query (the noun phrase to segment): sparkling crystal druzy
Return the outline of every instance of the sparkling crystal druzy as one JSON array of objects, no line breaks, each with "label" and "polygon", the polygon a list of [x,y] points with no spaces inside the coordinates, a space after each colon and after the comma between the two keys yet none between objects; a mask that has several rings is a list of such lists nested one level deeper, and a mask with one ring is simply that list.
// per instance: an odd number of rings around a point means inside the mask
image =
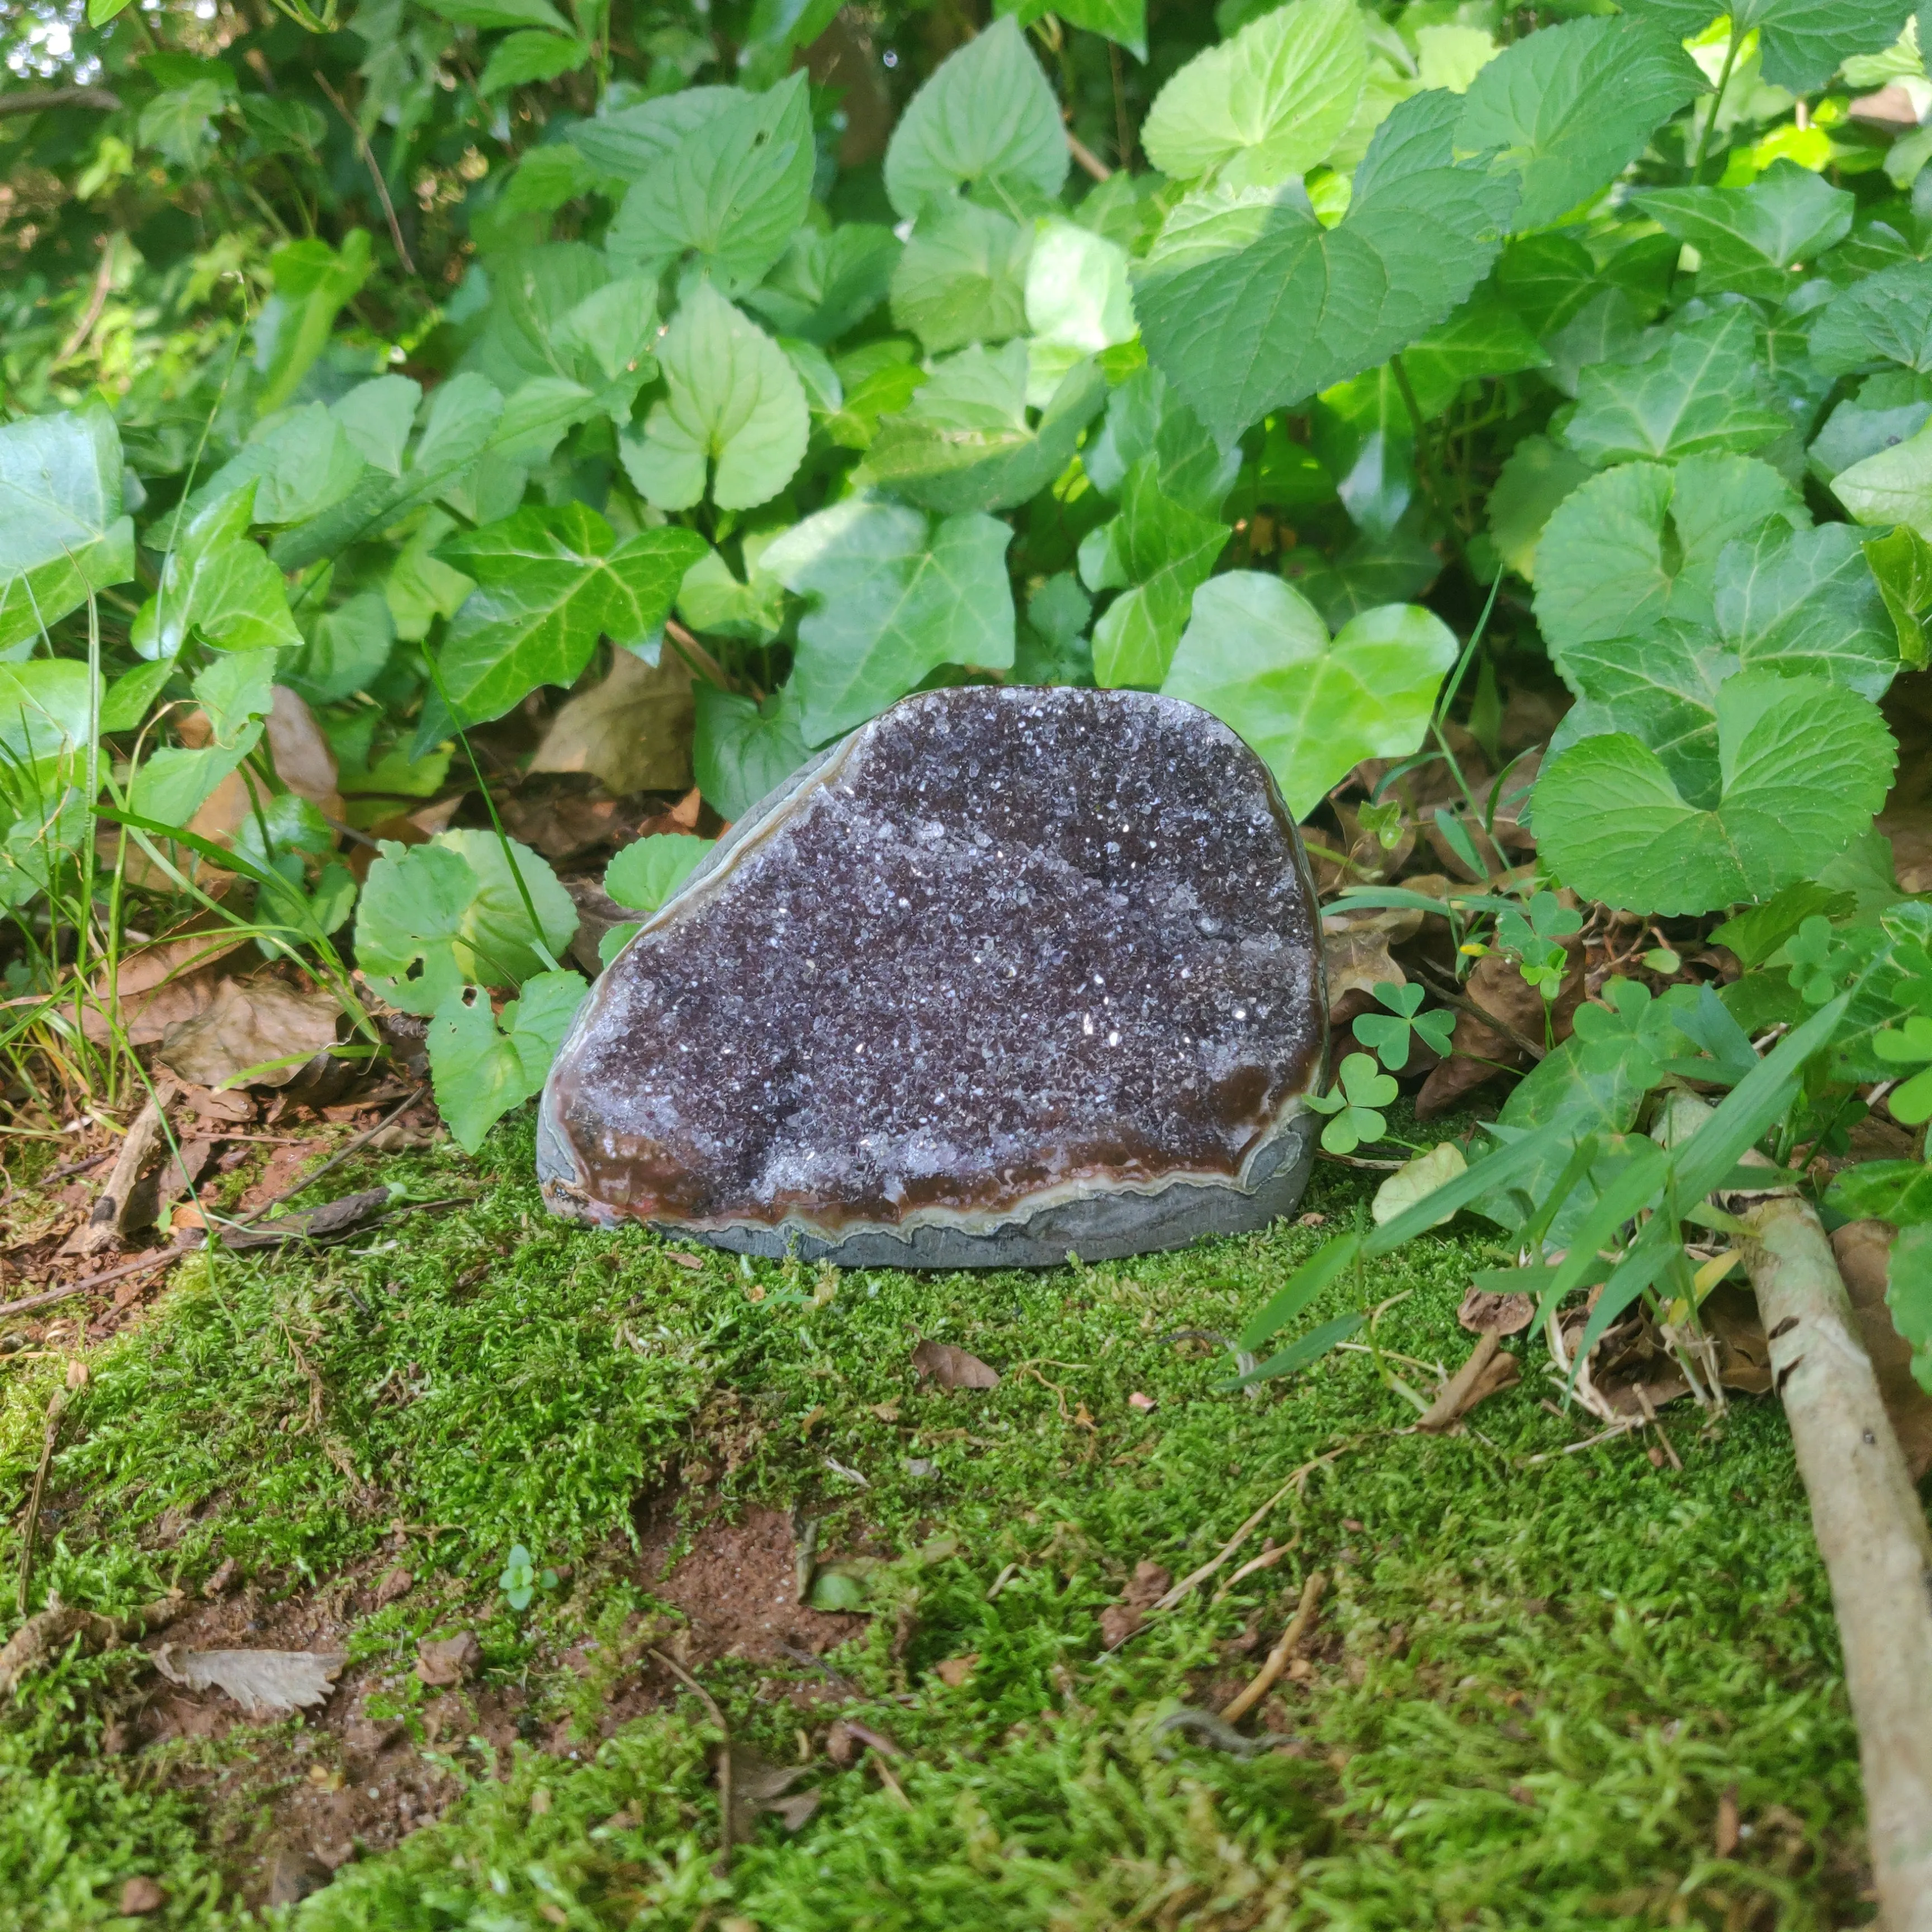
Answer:
[{"label": "sparkling crystal druzy", "polygon": [[964,688],[913,696],[845,740],[745,817],[680,894],[647,923],[597,982],[548,1083],[540,1118],[540,1171],[554,1209],[602,1222],[632,1216],[728,1248],[860,1265],[1035,1264],[1139,1252],[1265,1224],[1298,1200],[1313,1148],[1303,1094],[1318,1075],[1326,1033],[1316,903],[1294,824],[1265,767],[1225,725],[1185,703],[1127,691]]}]

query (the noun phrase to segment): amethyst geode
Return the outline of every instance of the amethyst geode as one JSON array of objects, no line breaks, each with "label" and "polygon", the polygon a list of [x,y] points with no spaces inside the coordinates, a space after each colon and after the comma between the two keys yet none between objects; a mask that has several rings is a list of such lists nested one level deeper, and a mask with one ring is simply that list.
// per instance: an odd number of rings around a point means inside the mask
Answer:
[{"label": "amethyst geode", "polygon": [[541,1104],[538,1168],[556,1210],[604,1223],[631,1216],[722,1247],[856,1266],[1031,1265],[1119,1256],[1259,1227],[1295,1206],[1313,1153],[1302,1096],[1318,1075],[1326,1033],[1316,903],[1292,820],[1262,763],[1210,714],[1172,699],[1127,691],[962,688],[913,696],[848,737],[748,814],[598,980],[551,1074]]}]

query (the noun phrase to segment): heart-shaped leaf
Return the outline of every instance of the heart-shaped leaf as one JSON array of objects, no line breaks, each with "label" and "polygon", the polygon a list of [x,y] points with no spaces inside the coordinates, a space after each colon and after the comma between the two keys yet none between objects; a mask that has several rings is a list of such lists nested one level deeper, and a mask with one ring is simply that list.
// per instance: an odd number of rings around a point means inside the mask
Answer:
[{"label": "heart-shaped leaf", "polygon": [[1235,730],[1268,765],[1297,819],[1304,817],[1364,758],[1404,756],[1420,747],[1442,681],[1458,656],[1456,639],[1438,618],[1417,605],[1388,605],[1353,618],[1333,640],[1315,608],[1278,577],[1234,571],[1211,579],[1195,593],[1192,616],[1162,690],[1210,711]]},{"label": "heart-shaped leaf", "polygon": [[476,988],[458,989],[435,1011],[426,1042],[439,1110],[459,1147],[473,1155],[496,1120],[539,1091],[587,988],[585,980],[574,970],[540,973],[524,983],[520,998],[506,1004],[500,1019],[494,1017],[488,995]]}]

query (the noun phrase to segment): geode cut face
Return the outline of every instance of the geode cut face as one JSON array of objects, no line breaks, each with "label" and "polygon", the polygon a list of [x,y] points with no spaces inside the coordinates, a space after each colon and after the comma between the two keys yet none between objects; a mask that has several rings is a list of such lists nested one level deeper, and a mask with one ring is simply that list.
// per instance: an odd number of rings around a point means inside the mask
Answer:
[{"label": "geode cut face", "polygon": [[728,1248],[867,1267],[1040,1264],[1142,1252],[1260,1226],[1294,1206],[1313,1149],[1303,1096],[1318,1076],[1326,1030],[1316,903],[1294,826],[1265,767],[1207,712],[1166,698],[1125,691],[965,688],[916,695],[862,728],[749,814],[598,980],[551,1075],[542,1102],[539,1162],[547,1198],[558,1211],[604,1222],[632,1216]]}]

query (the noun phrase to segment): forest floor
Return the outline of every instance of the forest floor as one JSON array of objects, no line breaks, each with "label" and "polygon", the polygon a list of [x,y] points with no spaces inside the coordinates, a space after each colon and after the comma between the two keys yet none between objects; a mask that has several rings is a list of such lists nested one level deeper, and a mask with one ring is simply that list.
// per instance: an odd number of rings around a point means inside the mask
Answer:
[{"label": "forest floor", "polygon": [[[1367,1352],[1345,1352],[1255,1395],[1220,1392],[1229,1335],[1367,1191],[1347,1169],[1322,1167],[1298,1223],[1162,1257],[1047,1272],[920,1276],[753,1262],[552,1221],[535,1190],[527,1124],[466,1161],[445,1142],[337,1167],[312,1201],[384,1184],[425,1207],[332,1247],[194,1257],[113,1322],[14,1320],[0,1354],[0,1490],[25,1498],[72,1359],[89,1371],[62,1418],[40,1518],[33,1594],[116,1615],[185,1590],[167,1628],[91,1652],[84,1632],[25,1676],[0,1719],[0,1928],[229,1927],[800,1932],[1174,1928],[1813,1928],[1868,1923],[1857,1765],[1827,1591],[1779,1408],[1748,1397],[1712,1426],[1682,1403],[1651,1433],[1573,1451],[1598,1425],[1552,1405],[1540,1342],[1462,1435],[1425,1437]],[[1379,1263],[1381,1347],[1424,1393],[1469,1346],[1454,1318],[1471,1268],[1508,1258],[1460,1232]],[[251,1723],[225,1693],[170,1683],[152,1654],[259,1646],[340,1655],[332,1694],[305,1714]],[[1293,1662],[1240,1728],[1267,1748],[1230,1752],[1176,1710],[1216,1710],[1256,1674],[1318,1570],[1328,1586]],[[1168,1612],[1147,1606],[1260,1514],[1220,1570]],[[720,1855],[720,1722],[736,1793],[728,1864]],[[996,1370],[996,1388],[940,1387],[963,1364],[943,1343]],[[0,1534],[10,1600],[25,1511]]]}]

